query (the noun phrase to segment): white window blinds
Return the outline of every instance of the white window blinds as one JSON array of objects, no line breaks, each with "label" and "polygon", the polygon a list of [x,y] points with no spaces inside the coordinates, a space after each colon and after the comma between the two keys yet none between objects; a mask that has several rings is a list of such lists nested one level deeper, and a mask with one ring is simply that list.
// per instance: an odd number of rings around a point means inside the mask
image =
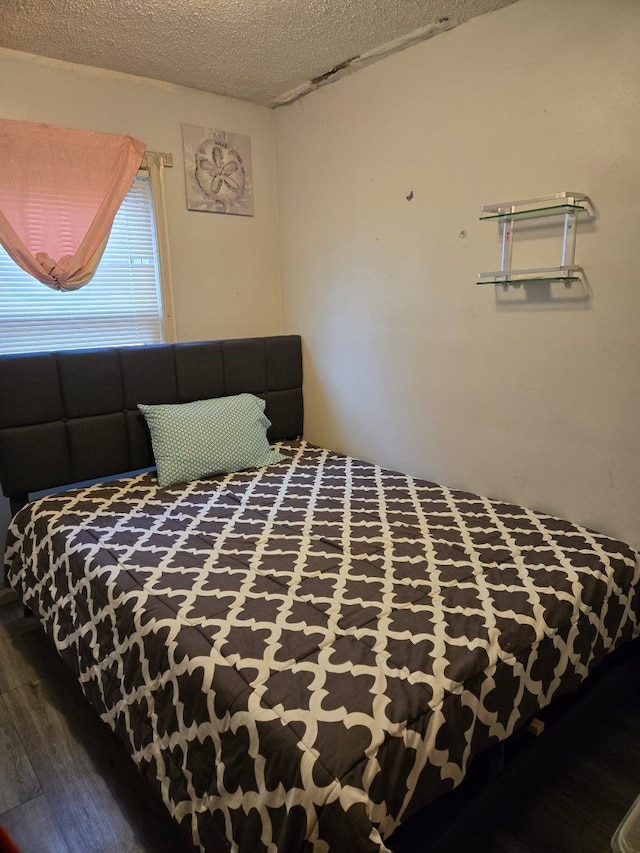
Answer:
[{"label": "white window blinds", "polygon": [[150,181],[147,172],[140,172],[136,178],[115,218],[108,243],[94,278],[80,290],[69,292],[55,291],[35,280],[17,266],[0,245],[0,353],[11,353],[163,342],[163,318],[156,235]]}]

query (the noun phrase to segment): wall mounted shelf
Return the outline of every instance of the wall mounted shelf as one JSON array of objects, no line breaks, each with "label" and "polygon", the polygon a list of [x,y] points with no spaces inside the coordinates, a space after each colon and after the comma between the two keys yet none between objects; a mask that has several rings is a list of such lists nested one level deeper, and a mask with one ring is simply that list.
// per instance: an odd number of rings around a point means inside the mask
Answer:
[{"label": "wall mounted shelf", "polygon": [[[589,198],[584,194],[566,191],[536,198],[504,202],[482,206],[481,220],[498,221],[501,234],[501,268],[497,271],[478,273],[476,284],[490,284],[503,286],[533,284],[543,282],[565,282],[569,288],[572,282],[583,280],[583,269],[574,263],[577,218],[580,213],[585,212],[589,213]],[[517,221],[545,218],[553,216],[563,216],[561,257],[559,266],[513,270],[511,266],[514,226]]]},{"label": "wall mounted shelf", "polygon": [[540,268],[529,270],[521,270],[511,273],[507,278],[502,271],[479,274],[477,284],[490,284],[494,285],[503,284],[517,285],[542,282],[570,282],[582,280],[582,276],[577,273],[582,272],[581,267],[573,267],[563,268]]},{"label": "wall mounted shelf", "polygon": [[545,217],[586,210],[586,206],[571,204],[558,205],[495,213],[488,214],[480,217],[481,220],[530,219]]}]

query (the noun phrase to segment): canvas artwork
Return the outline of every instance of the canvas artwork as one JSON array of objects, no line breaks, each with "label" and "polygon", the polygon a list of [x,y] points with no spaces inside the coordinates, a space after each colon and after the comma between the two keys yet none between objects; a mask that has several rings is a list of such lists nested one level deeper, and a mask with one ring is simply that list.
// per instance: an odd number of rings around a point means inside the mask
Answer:
[{"label": "canvas artwork", "polygon": [[187,201],[188,210],[254,216],[250,137],[246,135],[182,124]]}]

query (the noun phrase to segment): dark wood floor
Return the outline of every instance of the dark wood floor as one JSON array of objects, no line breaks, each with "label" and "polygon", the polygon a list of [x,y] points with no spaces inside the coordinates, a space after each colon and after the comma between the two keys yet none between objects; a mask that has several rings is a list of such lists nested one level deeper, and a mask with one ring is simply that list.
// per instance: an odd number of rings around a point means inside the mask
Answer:
[{"label": "dark wood floor", "polygon": [[18,602],[0,605],[0,821],[24,853],[187,853],[188,849],[161,803],[154,798],[120,743],[89,706],[70,672],[62,662],[33,617],[25,618]]},{"label": "dark wood floor", "polygon": [[[0,592],[0,821],[25,853],[187,853],[187,848],[161,804],[155,800],[118,741],[87,704],[75,680],[58,657],[33,618],[24,618],[21,606]],[[607,853],[615,828],[640,791],[640,695],[636,692],[612,714],[604,707],[601,723],[579,738],[574,750],[557,762],[547,757],[544,767],[533,765],[520,767],[517,786],[506,770],[482,796],[456,805],[457,812],[435,832],[427,832],[420,821],[412,822],[398,836],[393,848],[400,853],[453,853],[465,851],[496,853]],[[559,738],[571,740],[572,722],[569,727]],[[444,815],[447,808],[435,806]]]},{"label": "dark wood floor", "polygon": [[[609,853],[614,831],[640,793],[640,694],[636,689],[616,710],[607,700],[605,684],[605,696],[600,698],[603,712],[599,720],[586,723],[569,709],[565,722],[560,721],[542,737],[548,738],[545,746],[531,738],[502,773],[484,787],[476,786],[468,796],[462,788],[450,795],[452,802],[439,801],[398,831],[398,841],[393,848],[396,853],[470,853]],[[430,824],[438,822],[439,811],[443,818],[434,829]]]}]

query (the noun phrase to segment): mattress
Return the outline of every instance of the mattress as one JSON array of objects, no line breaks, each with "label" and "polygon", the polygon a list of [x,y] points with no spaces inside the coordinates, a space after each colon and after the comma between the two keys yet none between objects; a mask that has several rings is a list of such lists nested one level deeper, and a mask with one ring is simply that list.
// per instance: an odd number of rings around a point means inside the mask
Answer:
[{"label": "mattress", "polygon": [[22,509],[11,524],[7,552],[8,580],[39,619],[103,720],[116,732],[197,850],[381,852],[397,824],[462,781],[473,755],[507,737],[557,694],[576,687],[608,652],[639,634],[638,555],[626,544],[546,514],[427,482],[298,441],[278,445],[288,459],[274,466],[161,489],[150,472],[44,498]]}]

